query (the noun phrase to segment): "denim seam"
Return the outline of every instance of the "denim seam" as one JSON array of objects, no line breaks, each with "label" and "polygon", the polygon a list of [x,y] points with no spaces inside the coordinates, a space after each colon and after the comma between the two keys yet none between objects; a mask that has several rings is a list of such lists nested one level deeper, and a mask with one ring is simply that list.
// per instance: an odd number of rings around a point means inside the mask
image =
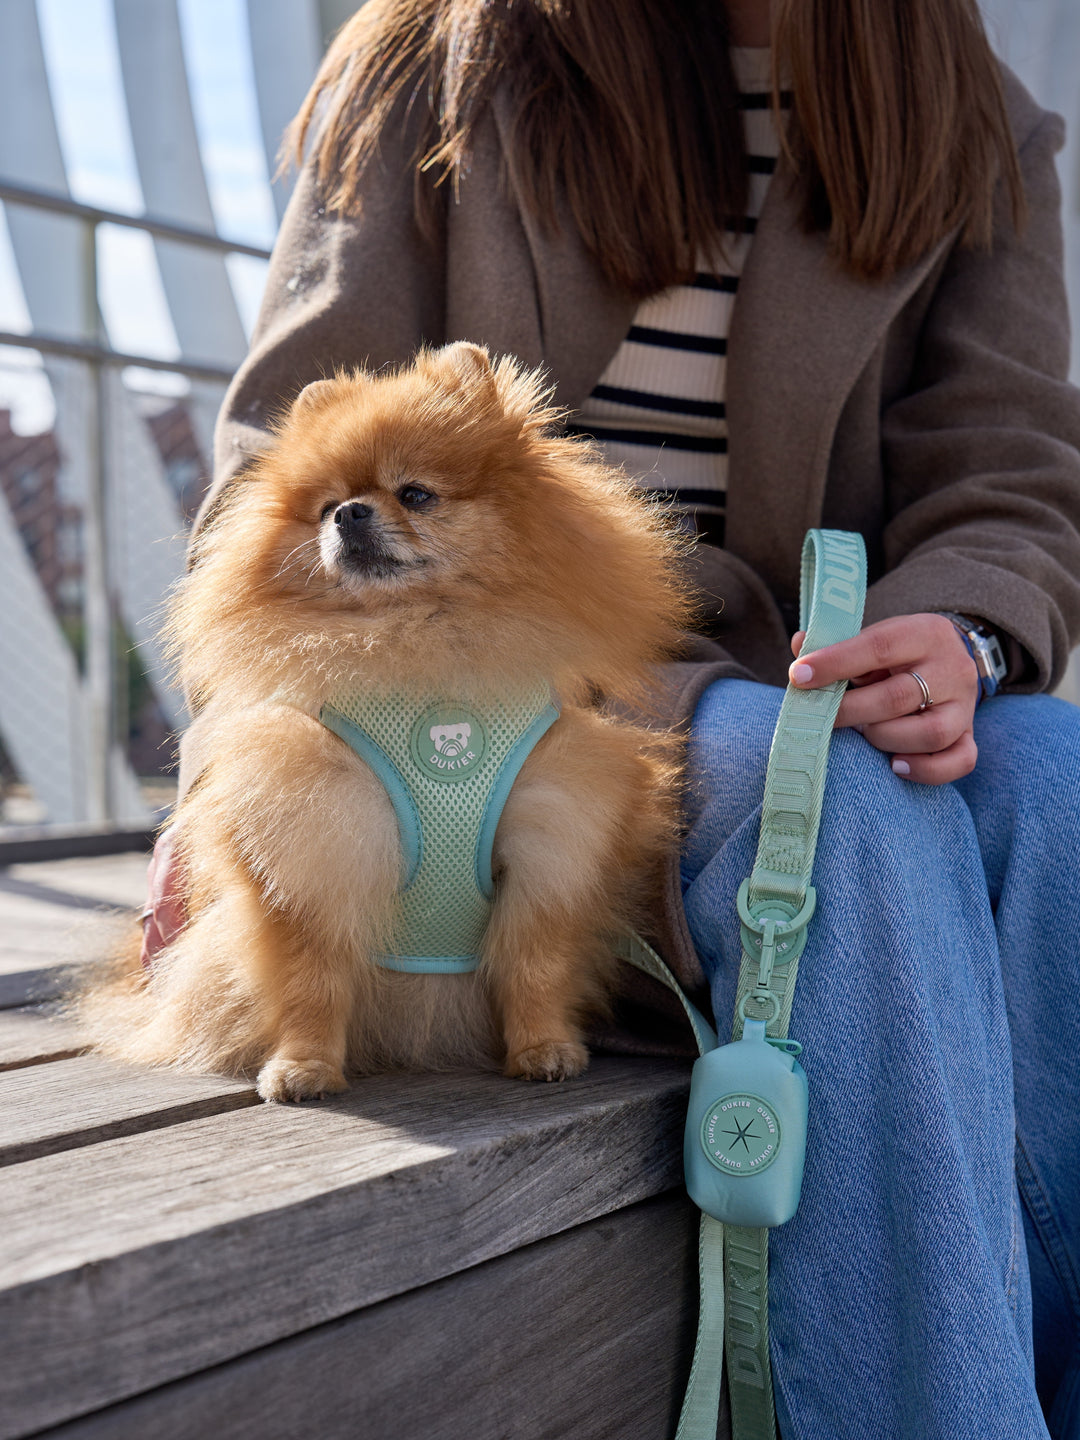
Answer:
[{"label": "denim seam", "polygon": [[1068,1254],[1068,1250],[1052,1212],[1048,1198],[1039,1182],[1019,1134],[1016,1141],[1016,1176],[1021,1199],[1037,1232],[1073,1312],[1074,1325],[1080,1326],[1080,1285]]},{"label": "denim seam", "polygon": [[[790,1390],[784,1380],[777,1362],[777,1351],[778,1347],[775,1336],[770,1335],[770,1358],[772,1373],[772,1381],[774,1390],[782,1393],[784,1397],[785,1407],[794,1431],[797,1426],[796,1413],[796,1408],[793,1404]],[[791,1440],[796,1440],[793,1433]]]},{"label": "denim seam", "polygon": [[1023,1241],[1023,1229],[1018,1182],[1010,1199],[1010,1234],[1009,1255],[1006,1278],[1006,1296],[1009,1309],[1015,1319],[1017,1318],[1019,1294],[1019,1268],[1020,1246]]}]

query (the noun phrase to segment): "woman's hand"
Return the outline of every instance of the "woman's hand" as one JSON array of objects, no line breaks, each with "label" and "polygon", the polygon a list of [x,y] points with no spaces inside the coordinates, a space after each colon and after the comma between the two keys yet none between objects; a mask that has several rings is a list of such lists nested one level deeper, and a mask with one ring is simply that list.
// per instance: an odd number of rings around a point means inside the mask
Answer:
[{"label": "woman's hand", "polygon": [[[961,778],[973,770],[978,756],[971,726],[980,688],[976,666],[955,626],[941,615],[927,613],[891,618],[868,626],[856,637],[798,658],[789,671],[791,683],[810,690],[843,678],[851,682],[839,708],[836,726],[856,728],[874,747],[893,755],[892,768],[900,776],[928,784],[941,784]],[[919,714],[923,693],[912,671],[923,677],[933,704]],[[805,634],[799,631],[791,642],[797,656]]]},{"label": "woman's hand", "polygon": [[178,826],[170,825],[158,836],[148,868],[147,884],[148,888],[147,902],[141,917],[143,932],[140,960],[145,969],[150,969],[157,954],[175,939],[187,922],[184,872],[176,843]]}]

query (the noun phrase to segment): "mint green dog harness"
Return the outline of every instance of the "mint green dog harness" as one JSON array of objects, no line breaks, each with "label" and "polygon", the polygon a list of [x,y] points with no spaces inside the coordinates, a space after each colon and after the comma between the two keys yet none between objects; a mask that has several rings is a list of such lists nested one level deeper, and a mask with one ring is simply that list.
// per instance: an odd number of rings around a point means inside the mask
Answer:
[{"label": "mint green dog harness", "polygon": [[337,697],[320,711],[320,721],[342,739],[369,766],[386,790],[397,817],[403,857],[401,912],[394,953],[374,957],[385,968],[418,973],[463,973],[476,969],[493,902],[492,851],[496,827],[513,784],[529,753],[559,716],[546,685],[480,704],[359,694]]}]

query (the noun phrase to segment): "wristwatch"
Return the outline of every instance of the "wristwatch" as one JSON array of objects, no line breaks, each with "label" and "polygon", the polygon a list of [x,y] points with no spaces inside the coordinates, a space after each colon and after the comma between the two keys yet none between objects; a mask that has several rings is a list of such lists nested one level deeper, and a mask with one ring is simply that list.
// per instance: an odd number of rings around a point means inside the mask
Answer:
[{"label": "wristwatch", "polygon": [[1007,666],[1000,641],[995,633],[987,628],[982,622],[953,612],[941,611],[942,615],[951,621],[964,640],[977,668],[980,685],[980,699],[989,698],[996,693],[1007,672]]}]

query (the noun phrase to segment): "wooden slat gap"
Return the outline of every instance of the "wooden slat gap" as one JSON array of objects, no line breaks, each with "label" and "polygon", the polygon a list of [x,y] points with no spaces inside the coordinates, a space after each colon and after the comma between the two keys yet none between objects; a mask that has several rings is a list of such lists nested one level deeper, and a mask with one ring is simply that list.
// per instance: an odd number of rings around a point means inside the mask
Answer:
[{"label": "wooden slat gap", "polygon": [[75,978],[79,965],[90,962],[64,960],[54,965],[33,969],[0,974],[0,1010],[20,1009],[54,1003],[65,998],[77,982]]},{"label": "wooden slat gap", "polygon": [[0,1060],[0,1073],[69,1059],[78,1058],[89,1053],[89,1047],[84,1046],[57,1050],[7,1061]]},{"label": "wooden slat gap", "polygon": [[0,1168],[137,1134],[171,1127],[263,1103],[255,1089],[234,1091],[149,1112],[105,1122],[87,1130],[66,1132],[10,1145],[0,1150]]}]

